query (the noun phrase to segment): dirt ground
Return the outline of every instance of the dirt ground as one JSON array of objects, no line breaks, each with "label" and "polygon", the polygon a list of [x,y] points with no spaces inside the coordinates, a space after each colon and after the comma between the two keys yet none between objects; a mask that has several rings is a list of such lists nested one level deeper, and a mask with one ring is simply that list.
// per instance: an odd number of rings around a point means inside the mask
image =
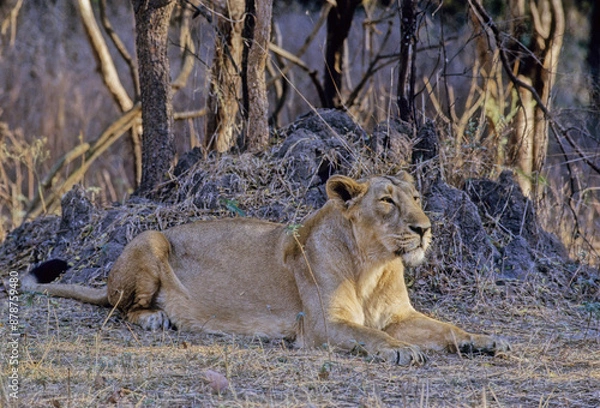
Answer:
[{"label": "dirt ground", "polygon": [[[282,341],[253,338],[207,335],[176,331],[146,332],[125,322],[117,312],[69,300],[52,298],[41,295],[23,295],[20,300],[19,320],[21,324],[18,401],[11,397],[5,385],[0,392],[4,407],[89,407],[106,406],[129,407],[526,407],[600,407],[600,321],[565,303],[551,307],[509,301],[491,304],[482,299],[453,304],[450,299],[420,308],[437,317],[455,322],[470,330],[501,334],[512,343],[513,351],[504,356],[463,356],[429,352],[427,365],[419,367],[399,367],[357,356],[319,350],[290,349]],[[227,385],[218,393],[219,386],[208,382],[212,371],[226,377]],[[2,377],[9,375],[7,360],[3,359]]]}]

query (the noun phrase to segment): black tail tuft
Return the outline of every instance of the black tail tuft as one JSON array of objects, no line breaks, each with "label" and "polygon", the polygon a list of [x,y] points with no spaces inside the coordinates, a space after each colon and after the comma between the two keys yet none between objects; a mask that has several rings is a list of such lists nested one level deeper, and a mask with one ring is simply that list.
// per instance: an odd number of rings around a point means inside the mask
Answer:
[{"label": "black tail tuft", "polygon": [[37,266],[30,271],[30,275],[34,276],[37,282],[42,284],[51,283],[64,272],[69,268],[68,264],[64,260],[58,259],[53,259],[42,263]]}]

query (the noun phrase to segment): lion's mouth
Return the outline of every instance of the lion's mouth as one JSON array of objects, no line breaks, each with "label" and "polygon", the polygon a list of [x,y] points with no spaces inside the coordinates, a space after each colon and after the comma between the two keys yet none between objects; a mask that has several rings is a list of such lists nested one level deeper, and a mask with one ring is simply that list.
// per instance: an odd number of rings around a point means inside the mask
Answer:
[{"label": "lion's mouth", "polygon": [[398,242],[397,245],[397,249],[393,252],[397,257],[401,257],[406,266],[415,266],[419,264],[424,260],[425,256],[425,244],[422,239],[411,239],[413,240]]},{"label": "lion's mouth", "polygon": [[400,253],[398,252],[395,254],[400,257],[401,257],[403,261],[406,266],[416,266],[420,264],[424,261],[425,257],[425,249],[421,246],[417,247],[410,250],[406,251],[406,249]]}]

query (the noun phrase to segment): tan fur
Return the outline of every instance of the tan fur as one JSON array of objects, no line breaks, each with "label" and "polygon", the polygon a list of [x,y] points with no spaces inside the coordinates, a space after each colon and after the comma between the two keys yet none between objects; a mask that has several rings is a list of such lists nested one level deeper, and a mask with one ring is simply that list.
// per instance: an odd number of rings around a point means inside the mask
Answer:
[{"label": "tan fur", "polygon": [[[149,329],[167,328],[172,324],[181,329],[294,338],[299,346],[316,347],[327,344],[346,350],[362,350],[400,364],[423,361],[420,349],[477,351],[491,354],[510,349],[507,343],[494,337],[468,333],[453,325],[432,319],[416,311],[411,305],[404,280],[404,264],[415,265],[422,261],[431,240],[430,221],[420,207],[418,194],[409,175],[401,173],[395,177],[372,177],[358,181],[342,176],[332,176],[327,184],[328,202],[296,229],[284,225],[243,218],[196,222],[172,228],[162,232],[148,231],[137,236],[125,249],[110,272],[106,291],[96,290],[97,305],[108,302],[125,313],[127,319]],[[49,293],[89,301],[92,295],[58,284],[35,286]]]}]

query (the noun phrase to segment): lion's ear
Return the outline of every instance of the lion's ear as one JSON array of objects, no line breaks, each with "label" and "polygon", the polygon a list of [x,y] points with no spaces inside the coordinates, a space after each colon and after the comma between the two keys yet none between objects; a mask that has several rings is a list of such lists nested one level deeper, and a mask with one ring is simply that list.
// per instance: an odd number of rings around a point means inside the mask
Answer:
[{"label": "lion's ear", "polygon": [[358,182],[352,178],[340,175],[334,175],[328,179],[326,186],[327,195],[330,199],[339,200],[346,204],[353,199],[359,197],[367,191],[367,184]]}]

